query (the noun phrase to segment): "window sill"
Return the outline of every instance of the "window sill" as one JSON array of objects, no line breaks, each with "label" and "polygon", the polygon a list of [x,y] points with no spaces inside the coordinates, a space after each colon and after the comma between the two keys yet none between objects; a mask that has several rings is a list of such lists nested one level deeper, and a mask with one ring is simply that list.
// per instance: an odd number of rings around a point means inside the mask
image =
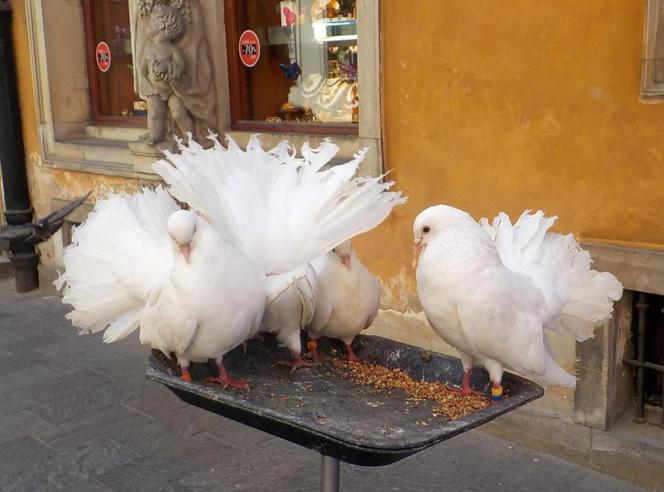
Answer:
[{"label": "window sill", "polygon": [[145,128],[91,124],[86,125],[84,135],[80,137],[54,141],[44,159],[44,164],[50,168],[138,179],[155,180],[156,176],[148,170],[151,164],[160,154],[153,150],[152,155],[146,156],[145,152],[137,154],[131,150],[136,146],[144,146],[152,150],[149,146],[140,143],[139,138],[146,133]]},{"label": "window sill", "polygon": [[[87,125],[83,137],[55,141],[45,157],[44,164],[49,168],[122,177],[134,179],[157,180],[158,176],[150,170],[154,161],[162,157],[161,151],[140,141],[146,130],[141,128],[95,125]],[[264,148],[272,148],[285,138],[297,148],[298,154],[305,141],[316,147],[328,136],[340,149],[334,160],[340,163],[351,160],[360,148],[368,148],[366,156],[360,167],[359,175],[371,175],[376,176],[382,174],[379,140],[359,137],[355,134],[343,135],[288,133],[262,133],[259,138]],[[241,147],[245,147],[249,139],[255,132],[231,131],[229,133]]]}]

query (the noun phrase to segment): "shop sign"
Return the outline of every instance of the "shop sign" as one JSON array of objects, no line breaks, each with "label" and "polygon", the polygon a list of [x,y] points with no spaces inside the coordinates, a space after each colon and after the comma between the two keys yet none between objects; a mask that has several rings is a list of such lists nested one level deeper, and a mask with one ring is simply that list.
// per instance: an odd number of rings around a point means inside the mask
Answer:
[{"label": "shop sign", "polygon": [[248,67],[252,67],[255,66],[259,59],[260,55],[260,42],[255,32],[251,30],[246,30],[241,35],[239,39],[239,52],[240,58],[243,64]]},{"label": "shop sign", "polygon": [[108,44],[103,41],[98,43],[95,51],[96,63],[98,67],[101,72],[106,72],[110,69],[111,63],[111,51]]}]

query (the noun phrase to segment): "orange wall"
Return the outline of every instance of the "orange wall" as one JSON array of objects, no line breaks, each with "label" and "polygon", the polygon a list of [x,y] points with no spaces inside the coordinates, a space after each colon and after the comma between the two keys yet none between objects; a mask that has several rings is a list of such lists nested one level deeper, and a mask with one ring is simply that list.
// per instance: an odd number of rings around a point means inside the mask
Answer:
[{"label": "orange wall", "polygon": [[[399,188],[411,197],[408,204],[398,208],[382,226],[356,241],[356,247],[368,266],[403,294],[414,292],[411,262],[412,222],[417,213],[428,205],[444,202],[463,208],[478,217],[504,211],[516,215],[526,208],[541,209],[560,217],[555,229],[587,238],[664,245],[664,104],[639,103],[644,9],[643,0],[497,0],[419,0],[412,2],[383,0],[381,6],[385,162]],[[14,34],[26,153],[35,156],[38,145],[23,0],[10,0],[14,10]],[[29,167],[34,204],[47,212],[49,205],[41,196],[39,174],[50,179],[56,195],[74,195],[65,182],[92,180],[92,175],[45,170],[31,159]],[[115,181],[100,176],[97,180],[110,187]]]},{"label": "orange wall", "polygon": [[12,29],[17,77],[17,82],[19,93],[23,137],[27,155],[39,151],[39,146],[36,117],[33,94],[31,72],[29,47],[27,42],[28,38],[25,11],[25,0],[9,0],[12,10]]},{"label": "orange wall", "polygon": [[412,220],[423,207],[442,202],[463,208],[477,217],[504,211],[514,215],[529,207],[560,216],[555,229],[588,238],[664,244],[664,105],[639,103],[644,16],[643,0],[525,0],[460,2],[456,0],[422,0],[406,2],[382,1],[383,84],[386,164],[410,200],[387,224],[360,241],[361,255],[386,280],[398,274],[410,252]]}]

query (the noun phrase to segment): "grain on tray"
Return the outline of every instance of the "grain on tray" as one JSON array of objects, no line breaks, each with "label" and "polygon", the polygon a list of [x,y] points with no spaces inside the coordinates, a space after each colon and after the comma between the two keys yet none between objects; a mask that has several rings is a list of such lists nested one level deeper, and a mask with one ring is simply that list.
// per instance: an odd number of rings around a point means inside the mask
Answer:
[{"label": "grain on tray", "polygon": [[433,411],[433,417],[442,417],[447,420],[456,420],[489,406],[490,402],[489,397],[473,394],[463,397],[458,389],[449,387],[442,382],[433,382],[417,381],[408,375],[405,371],[396,368],[392,369],[383,366],[362,361],[358,362],[351,362],[337,358],[331,358],[330,363],[345,372],[356,384],[370,385],[381,392],[385,391],[389,393],[393,389],[401,389],[408,395],[407,402],[414,405],[427,401],[433,401],[437,403]]}]

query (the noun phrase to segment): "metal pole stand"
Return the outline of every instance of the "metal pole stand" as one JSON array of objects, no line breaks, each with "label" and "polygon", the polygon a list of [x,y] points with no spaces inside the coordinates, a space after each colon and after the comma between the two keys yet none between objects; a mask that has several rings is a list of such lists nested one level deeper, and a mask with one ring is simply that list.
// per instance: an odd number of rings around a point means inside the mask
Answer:
[{"label": "metal pole stand", "polygon": [[325,455],[321,455],[321,492],[339,492],[340,488],[340,464],[339,460]]}]

